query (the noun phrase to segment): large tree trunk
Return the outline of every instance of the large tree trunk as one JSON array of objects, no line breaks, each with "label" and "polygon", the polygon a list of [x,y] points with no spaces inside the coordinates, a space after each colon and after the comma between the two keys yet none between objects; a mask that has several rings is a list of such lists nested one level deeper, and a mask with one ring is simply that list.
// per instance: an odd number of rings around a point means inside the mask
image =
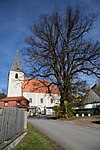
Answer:
[{"label": "large tree trunk", "polygon": [[65,90],[64,89],[64,93],[61,93],[60,104],[60,106],[64,113],[65,115],[66,111],[64,101],[70,101],[69,96],[69,92]]}]

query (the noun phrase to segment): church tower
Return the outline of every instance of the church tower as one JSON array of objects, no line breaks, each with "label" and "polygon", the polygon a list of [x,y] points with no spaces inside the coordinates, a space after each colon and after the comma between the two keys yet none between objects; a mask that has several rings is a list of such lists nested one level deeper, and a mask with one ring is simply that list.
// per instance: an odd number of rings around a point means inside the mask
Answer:
[{"label": "church tower", "polygon": [[24,79],[24,74],[22,69],[21,62],[20,62],[18,53],[17,51],[16,56],[14,60],[10,71],[8,77],[8,96],[7,94],[8,97],[21,96],[23,95],[22,84],[22,83]]}]

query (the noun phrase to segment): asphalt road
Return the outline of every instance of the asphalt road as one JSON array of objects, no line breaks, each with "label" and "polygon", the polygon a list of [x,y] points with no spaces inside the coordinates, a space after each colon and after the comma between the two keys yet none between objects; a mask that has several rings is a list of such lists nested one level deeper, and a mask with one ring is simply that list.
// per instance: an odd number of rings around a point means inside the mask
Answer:
[{"label": "asphalt road", "polygon": [[55,120],[37,119],[29,118],[28,121],[29,122],[39,129],[41,131],[46,134],[46,135],[52,139],[66,150],[100,150],[100,130],[99,130],[92,128],[85,127],[78,125],[70,123],[66,121]]}]

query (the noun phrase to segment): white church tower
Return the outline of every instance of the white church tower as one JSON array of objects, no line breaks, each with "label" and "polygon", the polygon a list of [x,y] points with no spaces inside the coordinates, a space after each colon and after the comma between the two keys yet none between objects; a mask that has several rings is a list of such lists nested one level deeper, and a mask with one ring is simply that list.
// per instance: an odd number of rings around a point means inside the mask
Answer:
[{"label": "white church tower", "polygon": [[8,80],[8,93],[7,97],[22,96],[23,95],[22,84],[22,83],[24,79],[24,74],[22,68],[21,63],[19,59],[18,53],[17,51],[16,56],[12,65],[11,69],[9,73]]}]

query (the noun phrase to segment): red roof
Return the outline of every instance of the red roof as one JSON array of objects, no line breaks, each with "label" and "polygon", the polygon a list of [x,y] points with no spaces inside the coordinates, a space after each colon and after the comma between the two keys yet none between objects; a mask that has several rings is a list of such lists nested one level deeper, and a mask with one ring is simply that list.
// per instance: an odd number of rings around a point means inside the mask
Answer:
[{"label": "red roof", "polygon": [[57,86],[55,86],[51,85],[48,90],[48,86],[50,85],[50,82],[46,80],[42,80],[32,79],[25,78],[27,79],[24,79],[23,87],[23,91],[26,92],[42,93],[49,93],[49,91],[53,94],[59,94],[59,90],[58,90]]},{"label": "red roof", "polygon": [[16,101],[25,100],[29,101],[23,96],[18,96],[14,97],[7,97],[0,100],[1,101]]}]

